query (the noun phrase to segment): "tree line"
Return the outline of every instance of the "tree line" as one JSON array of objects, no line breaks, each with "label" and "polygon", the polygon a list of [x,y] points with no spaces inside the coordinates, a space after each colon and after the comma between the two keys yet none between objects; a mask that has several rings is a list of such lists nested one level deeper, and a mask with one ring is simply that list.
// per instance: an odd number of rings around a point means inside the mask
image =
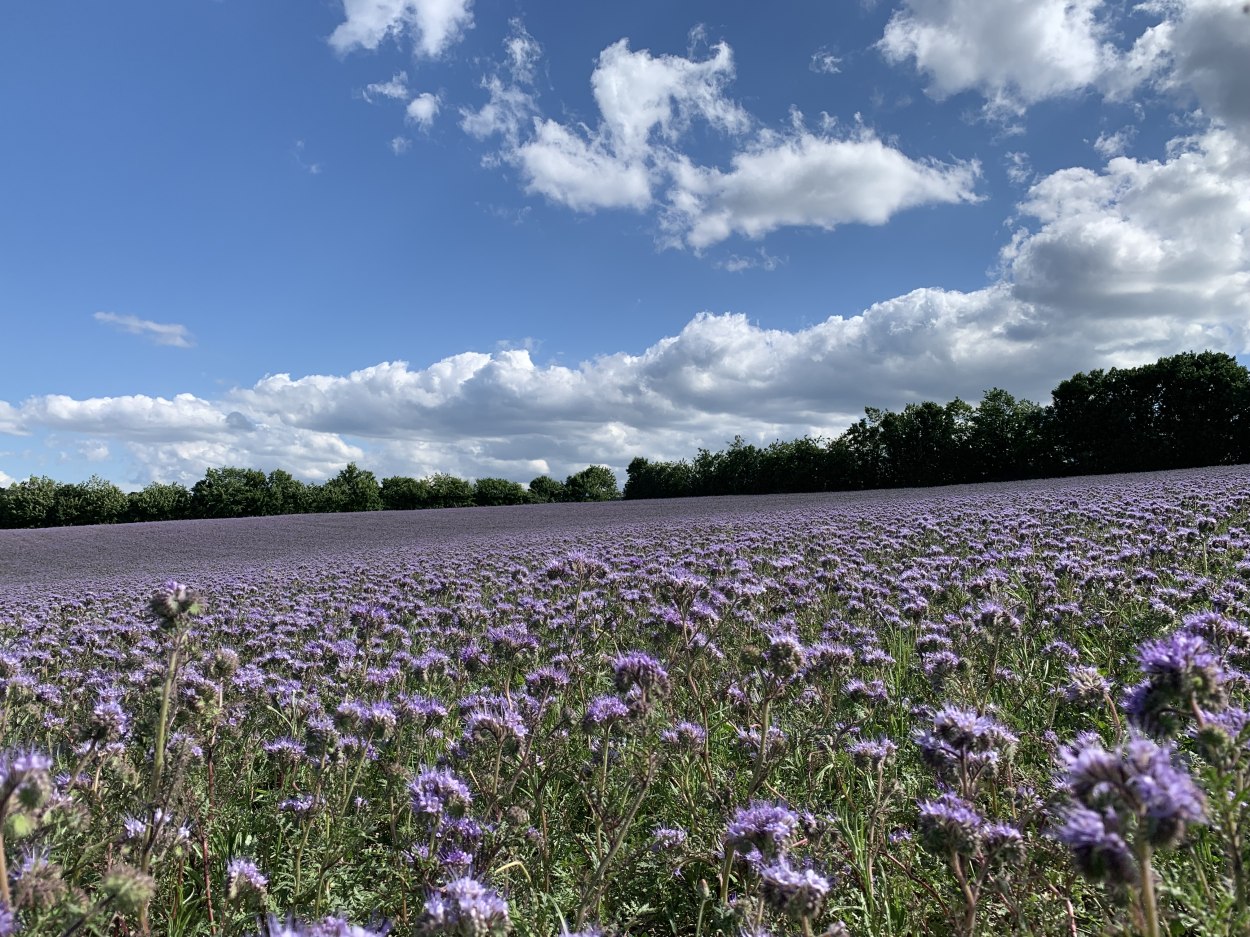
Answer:
[{"label": "tree line", "polygon": [[0,489],[0,528],[24,528],[169,520],[385,510],[403,510],[516,504],[613,500],[621,497],[615,476],[607,466],[595,465],[568,476],[563,482],[542,474],[527,485],[501,478],[480,478],[473,482],[444,472],[421,478],[394,476],[381,479],[352,463],[322,484],[305,483],[280,468],[271,472],[235,467],[211,468],[189,489],[178,483],[154,482],[130,494],[97,475],[81,483],[59,483],[46,476],[35,476]]},{"label": "tree line", "polygon": [[[736,494],[789,493],[937,485],[1071,475],[1158,470],[1250,462],[1250,372],[1224,353],[1190,351],[1138,367],[1076,374],[1055,386],[1049,406],[1018,398],[998,387],[986,391],[976,407],[962,400],[910,403],[898,412],[868,407],[863,417],[834,439],[805,437],[758,447],[737,437],[722,451],[700,450],[691,460],[661,461],[638,457],[629,464],[623,496],[627,499]],[[39,475],[0,489],[0,527],[17,528],[181,519],[611,500],[622,496],[609,467],[595,464],[560,481],[542,474],[525,485],[501,478],[465,479],[441,472],[421,479],[395,475],[381,480],[352,463],[323,484],[304,483],[280,469],[269,472],[235,467],[212,468],[189,489],[177,483],[154,483],[129,494],[100,477],[67,485]]]},{"label": "tree line", "polygon": [[1161,470],[1250,462],[1250,373],[1227,354],[1189,351],[1138,367],[1078,373],[1056,385],[1049,406],[1017,398],[1001,388],[988,389],[976,407],[958,398],[944,404],[929,401],[907,404],[900,412],[871,408],[836,439],[804,438],[757,447],[737,436],[724,451],[701,449],[691,460],[659,461],[638,457],[627,466],[626,499],[713,495],[809,492],[940,485],[1088,474]]}]

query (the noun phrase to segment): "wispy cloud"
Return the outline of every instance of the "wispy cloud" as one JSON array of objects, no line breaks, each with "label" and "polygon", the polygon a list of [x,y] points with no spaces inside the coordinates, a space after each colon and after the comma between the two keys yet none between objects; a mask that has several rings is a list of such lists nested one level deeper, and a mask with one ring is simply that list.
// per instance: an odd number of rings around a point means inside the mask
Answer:
[{"label": "wispy cloud", "polygon": [[130,334],[142,336],[157,344],[183,348],[194,347],[194,339],[185,325],[171,323],[162,323],[141,319],[135,316],[100,311],[93,314],[95,320]]}]

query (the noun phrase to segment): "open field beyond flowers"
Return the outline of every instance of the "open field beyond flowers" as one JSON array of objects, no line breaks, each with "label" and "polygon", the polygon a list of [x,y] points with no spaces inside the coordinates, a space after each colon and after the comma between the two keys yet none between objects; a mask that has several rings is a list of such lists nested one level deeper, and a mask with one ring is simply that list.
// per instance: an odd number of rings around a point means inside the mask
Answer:
[{"label": "open field beyond flowers", "polygon": [[0,532],[0,933],[214,935],[767,934],[1246,934],[1250,923],[1250,468],[899,492],[279,518]]}]

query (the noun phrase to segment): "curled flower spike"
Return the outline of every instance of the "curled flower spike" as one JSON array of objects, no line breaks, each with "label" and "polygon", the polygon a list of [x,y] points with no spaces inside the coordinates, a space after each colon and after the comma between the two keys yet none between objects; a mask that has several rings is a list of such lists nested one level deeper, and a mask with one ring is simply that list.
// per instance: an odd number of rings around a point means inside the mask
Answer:
[{"label": "curled flower spike", "polygon": [[756,850],[764,856],[775,856],[783,851],[800,828],[800,817],[784,805],[755,802],[751,806],[738,809],[728,827],[724,839],[725,846],[745,855]]},{"label": "curled flower spike", "polygon": [[495,891],[470,876],[455,879],[428,896],[423,916],[418,925],[418,933],[443,937],[494,937],[508,933],[511,926],[506,902]]},{"label": "curled flower spike", "polygon": [[1182,630],[1165,638],[1144,642],[1138,649],[1139,665],[1146,679],[1131,689],[1125,697],[1124,706],[1132,723],[1160,738],[1171,738],[1180,731],[1185,721],[1194,718],[1197,709],[1220,711],[1227,705],[1227,693],[1224,685],[1225,675],[1219,660],[1210,650],[1205,639],[1198,634]]},{"label": "curled flower spike", "polygon": [[186,585],[170,579],[150,597],[149,607],[153,614],[167,623],[172,623],[185,616],[198,614],[202,608],[200,595]]}]

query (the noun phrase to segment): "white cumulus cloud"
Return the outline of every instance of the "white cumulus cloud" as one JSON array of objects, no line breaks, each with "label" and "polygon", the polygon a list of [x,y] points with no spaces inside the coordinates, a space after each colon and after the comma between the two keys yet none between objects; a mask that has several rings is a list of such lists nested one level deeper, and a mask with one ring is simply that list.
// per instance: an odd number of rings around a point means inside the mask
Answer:
[{"label": "white cumulus cloud", "polygon": [[422,129],[429,129],[440,110],[441,102],[437,94],[426,92],[415,97],[407,104],[406,113],[407,119],[416,124]]},{"label": "white cumulus cloud", "polygon": [[786,225],[831,229],[845,223],[882,224],[899,211],[919,205],[976,201],[974,188],[980,167],[975,163],[946,164],[913,160],[868,132],[844,140],[802,132],[779,139],[770,136],[734,156],[729,171],[687,165],[679,169],[665,226],[696,250],[722,241],[737,233],[755,239]]},{"label": "white cumulus cloud", "polygon": [[910,61],[929,79],[928,93],[939,99],[973,89],[983,95],[994,108],[1014,110],[1053,96],[1074,92],[1096,83],[1116,57],[1114,48],[1105,37],[1106,29],[1097,17],[1104,6],[1103,0],[906,0],[891,17],[878,47],[892,63]]},{"label": "white cumulus cloud", "polygon": [[[490,99],[477,111],[462,111],[461,128],[478,139],[501,138],[501,149],[486,162],[516,167],[526,191],[581,213],[613,208],[656,212],[661,243],[700,250],[736,235],[758,238],[778,228],[796,226],[829,229],[847,223],[883,224],[899,211],[919,205],[975,201],[976,161],[942,163],[909,157],[862,127],[853,134],[834,135],[834,126],[817,135],[806,130],[797,112],[786,134],[763,128],[727,91],[735,73],[732,49],[724,42],[713,45],[702,59],[633,49],[624,38],[601,51],[589,81],[599,116],[594,126],[543,118],[533,95],[509,64],[482,80]],[[690,129],[697,122],[718,132],[732,149],[727,168],[698,163],[685,151]]]},{"label": "white cumulus cloud", "polygon": [[342,0],[344,21],[337,26],[329,39],[331,46],[341,54],[358,49],[374,50],[387,38],[410,40],[414,54],[435,58],[458,41],[466,30],[473,26],[472,0]]}]

